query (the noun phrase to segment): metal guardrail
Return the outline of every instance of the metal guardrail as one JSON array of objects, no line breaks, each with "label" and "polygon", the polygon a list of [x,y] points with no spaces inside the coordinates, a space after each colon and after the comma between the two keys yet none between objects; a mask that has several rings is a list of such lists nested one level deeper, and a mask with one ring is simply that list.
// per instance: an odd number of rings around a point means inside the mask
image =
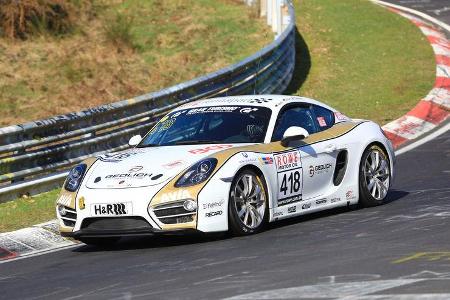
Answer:
[{"label": "metal guardrail", "polygon": [[67,168],[88,157],[98,155],[107,151],[119,151],[127,148],[129,138],[134,135],[146,133],[162,115],[179,105],[202,98],[244,94],[259,94],[282,93],[290,82],[293,73],[295,61],[295,18],[292,3],[286,3],[288,16],[285,28],[273,42],[256,53],[240,62],[204,76],[155,92],[129,99],[84,110],[80,112],[65,114],[23,124],[0,128],[0,202],[9,200],[25,193],[43,192],[59,185],[67,174]]}]

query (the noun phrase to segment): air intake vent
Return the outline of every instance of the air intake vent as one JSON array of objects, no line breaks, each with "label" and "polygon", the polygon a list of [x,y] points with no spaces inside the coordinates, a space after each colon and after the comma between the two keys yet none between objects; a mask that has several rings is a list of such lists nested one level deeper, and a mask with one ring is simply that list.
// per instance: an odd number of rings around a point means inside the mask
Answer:
[{"label": "air intake vent", "polygon": [[347,150],[343,150],[338,153],[336,161],[336,167],[334,172],[333,181],[333,182],[335,186],[339,185],[342,181],[344,177],[346,171],[348,154]]},{"label": "air intake vent", "polygon": [[146,220],[141,217],[107,217],[103,218],[88,218],[84,219],[81,228],[86,231],[96,231],[121,230],[134,230],[151,229],[152,227]]},{"label": "air intake vent", "polygon": [[76,222],[77,216],[77,215],[76,211],[72,209],[65,206],[64,208],[65,208],[66,213],[64,216],[60,216],[65,226],[72,227],[74,227]]},{"label": "air intake vent", "polygon": [[166,224],[170,224],[187,223],[193,221],[196,213],[195,211],[189,211],[185,209],[183,205],[184,201],[183,201],[173,203],[160,205],[153,208],[154,213],[162,223]]}]

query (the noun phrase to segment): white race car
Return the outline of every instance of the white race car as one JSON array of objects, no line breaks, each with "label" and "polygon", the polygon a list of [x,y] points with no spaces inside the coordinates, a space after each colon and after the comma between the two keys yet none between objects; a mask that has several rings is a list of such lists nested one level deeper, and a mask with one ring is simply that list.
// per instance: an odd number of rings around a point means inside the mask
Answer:
[{"label": "white race car", "polygon": [[394,175],[394,153],[392,145],[378,125],[370,121],[351,119],[325,104],[308,98],[276,95],[226,97],[202,100],[178,107],[161,119],[143,138],[136,136],[130,139],[131,149],[89,159],[71,169],[57,201],[56,210],[62,236],[70,236],[89,244],[112,242],[123,236],[187,231],[214,232],[229,231],[238,235],[257,233],[269,222],[327,209],[359,203],[363,206],[380,205],[386,197]]}]

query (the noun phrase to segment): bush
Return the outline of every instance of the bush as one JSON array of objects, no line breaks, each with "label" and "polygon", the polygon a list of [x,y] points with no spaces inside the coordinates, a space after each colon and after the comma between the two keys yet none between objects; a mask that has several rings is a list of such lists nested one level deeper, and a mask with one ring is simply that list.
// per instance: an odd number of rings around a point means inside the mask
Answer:
[{"label": "bush", "polygon": [[73,24],[71,16],[71,6],[65,0],[0,0],[0,34],[13,39],[25,39],[31,35],[48,33],[54,35],[60,35],[69,32],[72,28]]}]

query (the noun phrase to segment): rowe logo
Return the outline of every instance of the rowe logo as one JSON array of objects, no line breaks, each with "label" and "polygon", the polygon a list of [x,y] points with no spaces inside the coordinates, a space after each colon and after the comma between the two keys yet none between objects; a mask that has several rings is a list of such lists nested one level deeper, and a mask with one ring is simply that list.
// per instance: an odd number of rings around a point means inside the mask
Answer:
[{"label": "rowe logo", "polygon": [[286,153],[275,155],[275,159],[277,170],[280,171],[288,170],[297,168],[301,167],[301,164],[299,152],[295,151],[291,151]]}]

